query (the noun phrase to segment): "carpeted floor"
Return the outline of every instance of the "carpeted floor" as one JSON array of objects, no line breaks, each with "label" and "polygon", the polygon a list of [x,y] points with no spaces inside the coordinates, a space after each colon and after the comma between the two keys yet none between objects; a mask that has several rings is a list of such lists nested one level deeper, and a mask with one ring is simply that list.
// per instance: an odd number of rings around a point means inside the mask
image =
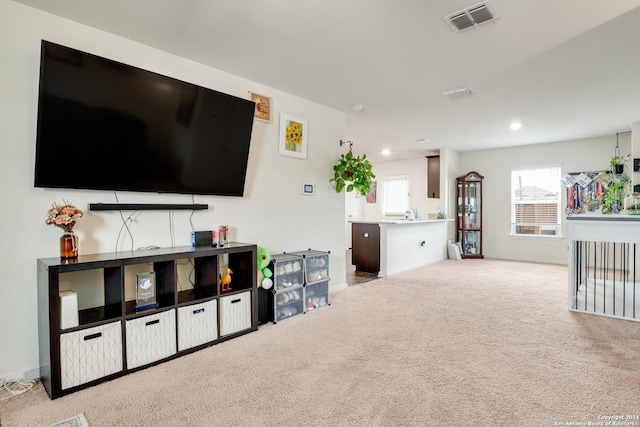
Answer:
[{"label": "carpeted floor", "polygon": [[264,325],[256,332],[51,402],[39,384],[29,392],[2,402],[0,413],[3,427],[44,426],[82,412],[91,427],[138,426],[554,426],[564,423],[596,423],[617,415],[640,415],[640,323],[574,313],[567,311],[567,267],[486,259],[441,262],[421,269],[349,287],[332,295],[331,306],[277,323]]}]

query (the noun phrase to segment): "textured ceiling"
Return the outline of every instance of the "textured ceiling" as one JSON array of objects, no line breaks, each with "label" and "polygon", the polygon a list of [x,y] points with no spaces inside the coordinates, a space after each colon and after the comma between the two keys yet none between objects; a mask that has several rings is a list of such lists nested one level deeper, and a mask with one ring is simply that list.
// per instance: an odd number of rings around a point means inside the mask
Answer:
[{"label": "textured ceiling", "polygon": [[[499,18],[456,33],[442,18],[476,3],[457,0],[328,0],[317,2],[294,0],[110,0],[20,0],[20,2],[211,66],[348,113],[346,138],[354,141],[354,150],[377,160],[383,147],[392,150],[391,159],[421,156],[436,148],[448,148],[463,151],[609,135],[630,130],[631,124],[640,120],[640,0],[537,0],[490,0]],[[451,100],[441,92],[465,86],[472,88],[472,95]],[[508,128],[514,119],[524,124],[517,133]],[[353,112],[352,104],[364,104],[362,112]]]}]

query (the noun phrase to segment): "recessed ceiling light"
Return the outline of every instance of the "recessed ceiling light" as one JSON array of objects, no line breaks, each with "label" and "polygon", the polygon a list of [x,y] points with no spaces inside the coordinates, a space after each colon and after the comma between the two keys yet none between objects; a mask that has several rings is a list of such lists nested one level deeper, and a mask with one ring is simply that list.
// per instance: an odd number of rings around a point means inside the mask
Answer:
[{"label": "recessed ceiling light", "polygon": [[352,107],[353,111],[358,112],[362,111],[364,107],[362,104],[353,104]]},{"label": "recessed ceiling light", "polygon": [[426,138],[419,138],[421,139],[417,139],[416,142],[421,143],[430,143],[431,141],[430,139]]},{"label": "recessed ceiling light", "polygon": [[510,128],[513,130],[519,130],[522,126],[522,124],[517,122],[515,122],[511,124]]},{"label": "recessed ceiling light", "polygon": [[390,154],[390,150],[388,149],[383,149],[382,152],[383,156],[384,154],[385,156]]}]

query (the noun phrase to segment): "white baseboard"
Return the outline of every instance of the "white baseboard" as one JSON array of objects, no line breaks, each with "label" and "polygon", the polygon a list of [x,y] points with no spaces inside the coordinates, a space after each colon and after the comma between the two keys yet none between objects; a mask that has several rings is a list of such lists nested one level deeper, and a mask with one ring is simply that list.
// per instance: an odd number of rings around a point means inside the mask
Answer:
[{"label": "white baseboard", "polygon": [[341,284],[337,284],[337,285],[332,282],[330,282],[330,286],[329,291],[330,294],[338,291],[346,289],[348,286],[349,285],[345,282]]},{"label": "white baseboard", "polygon": [[40,378],[40,368],[36,368],[20,373],[4,373],[0,374],[0,385],[20,380],[34,380]]}]

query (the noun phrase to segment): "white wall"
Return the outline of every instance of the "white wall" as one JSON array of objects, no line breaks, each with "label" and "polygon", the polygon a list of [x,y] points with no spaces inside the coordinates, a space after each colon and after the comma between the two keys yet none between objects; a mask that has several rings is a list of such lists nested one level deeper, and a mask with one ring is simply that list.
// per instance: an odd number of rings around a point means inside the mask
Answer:
[{"label": "white wall", "polygon": [[[444,201],[443,205],[448,218],[456,218],[457,209],[456,202],[457,198],[456,177],[459,176],[459,161],[460,153],[449,149],[440,150],[441,162],[441,196],[445,195]],[[457,239],[456,222],[448,222],[448,238],[454,241]]]},{"label": "white wall", "polygon": [[[384,219],[382,208],[382,202],[384,194],[382,182],[386,176],[409,174],[410,184],[410,206],[415,209],[426,219],[429,213],[436,214],[439,207],[445,209],[445,203],[443,199],[427,198],[427,160],[424,156],[414,159],[410,159],[379,162],[373,164],[373,171],[376,176],[377,186],[377,199],[376,203],[364,203],[364,220],[373,221]],[[444,170],[441,162],[441,171]],[[441,188],[443,184],[441,179]],[[441,195],[444,194],[441,189]]]},{"label": "white wall", "polygon": [[[0,377],[36,377],[38,366],[36,276],[36,258],[58,257],[58,240],[62,230],[45,225],[46,212],[52,203],[67,199],[82,209],[92,202],[116,202],[113,192],[41,189],[32,187],[37,113],[40,46],[41,38],[242,97],[253,91],[272,97],[275,111],[273,123],[255,122],[252,139],[245,194],[243,198],[195,196],[195,203],[209,203],[209,210],[196,212],[178,211],[174,213],[147,211],[135,215],[130,227],[134,240],[127,240],[119,246],[126,249],[153,245],[162,247],[188,245],[192,221],[194,230],[211,229],[220,224],[229,224],[231,240],[261,245],[273,253],[312,249],[331,251],[331,290],[346,287],[344,225],[345,197],[333,190],[329,183],[333,165],[343,151],[338,142],[344,138],[346,118],[343,113],[144,45],[38,11],[8,0],[0,0],[0,182],[5,215],[0,226],[2,251],[0,289]],[[80,253],[114,252],[121,221],[118,212],[88,212],[74,228],[80,239]],[[278,116],[281,110],[309,120],[308,160],[277,156]],[[191,196],[123,192],[118,194],[120,203],[192,203]],[[301,182],[315,183],[315,196],[302,196]]]},{"label": "white wall", "polygon": [[633,171],[633,159],[640,158],[640,122],[636,122],[632,124],[631,143],[632,150],[631,155],[631,160],[632,162],[629,170],[632,171],[627,174],[631,177],[633,186],[640,184],[640,171]]},{"label": "white wall", "polygon": [[[608,168],[610,159],[614,154],[616,135],[605,137],[491,150],[459,153],[458,177],[470,171],[476,171],[485,177],[483,184],[483,252],[486,257],[562,264],[567,264],[566,222],[562,214],[562,238],[510,237],[510,175],[512,169],[553,165],[561,165],[563,175],[570,172],[591,171],[600,171]],[[619,135],[620,151],[623,155],[631,152],[630,133]],[[631,176],[631,163],[626,168],[627,175]],[[566,192],[562,191],[563,197],[562,206],[565,206]]]}]

